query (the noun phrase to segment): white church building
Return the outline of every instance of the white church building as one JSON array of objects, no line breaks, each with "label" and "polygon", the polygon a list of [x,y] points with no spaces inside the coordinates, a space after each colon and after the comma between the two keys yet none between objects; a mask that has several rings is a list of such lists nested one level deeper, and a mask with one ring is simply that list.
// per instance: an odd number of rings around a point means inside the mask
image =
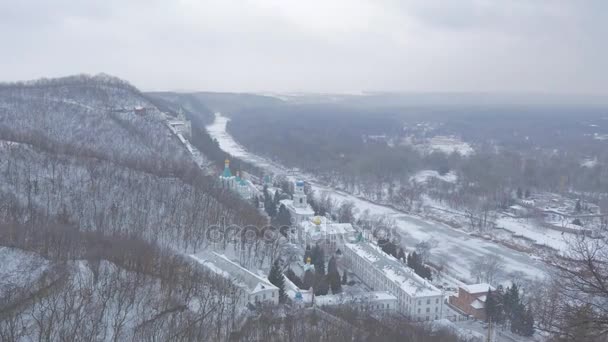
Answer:
[{"label": "white church building", "polygon": [[230,162],[227,158],[225,161],[225,166],[223,172],[220,174],[219,179],[222,188],[227,189],[234,191],[238,194],[245,199],[251,199],[258,192],[253,183],[249,180],[241,178],[239,171],[236,172],[236,176],[233,175],[230,169]]},{"label": "white church building", "polygon": [[356,231],[350,223],[338,223],[332,222],[328,218],[320,216],[315,216],[310,219],[301,222],[298,228],[298,238],[303,246],[311,246],[318,245],[323,248],[324,252],[326,258],[330,258],[338,249],[343,249],[344,244],[354,242]]},{"label": "white church building", "polygon": [[294,190],[293,199],[284,199],[279,202],[284,205],[289,212],[292,219],[292,224],[297,226],[303,222],[311,219],[314,215],[314,211],[311,206],[307,203],[307,199],[304,190],[304,185],[305,185],[303,181],[296,181],[294,185]]}]

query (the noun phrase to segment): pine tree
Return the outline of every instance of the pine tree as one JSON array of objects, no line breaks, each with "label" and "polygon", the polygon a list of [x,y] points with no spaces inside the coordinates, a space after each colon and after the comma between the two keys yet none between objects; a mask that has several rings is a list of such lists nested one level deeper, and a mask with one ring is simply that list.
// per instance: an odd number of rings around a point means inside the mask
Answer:
[{"label": "pine tree", "polygon": [[516,195],[518,199],[522,199],[523,195],[523,192],[521,188],[519,187],[518,186],[516,193]]},{"label": "pine tree", "polygon": [[502,307],[499,302],[499,298],[496,292],[492,292],[489,288],[486,298],[485,310],[486,312],[486,319],[489,323],[491,321],[496,323],[500,323],[501,319],[500,315],[501,307]]},{"label": "pine tree", "polygon": [[332,256],[329,261],[328,264],[327,278],[333,295],[341,292],[342,291],[339,272],[338,271],[337,265],[335,257]]},{"label": "pine tree", "polygon": [[273,197],[275,205],[278,206],[279,206],[280,202],[280,194],[278,188],[275,192],[274,197]]},{"label": "pine tree", "polygon": [[279,208],[278,213],[276,219],[277,224],[280,226],[290,226],[291,222],[291,216],[285,205],[281,204]]},{"label": "pine tree", "polygon": [[279,302],[284,303],[287,298],[285,290],[285,282],[278,260],[275,260],[269,274],[268,279],[271,283],[279,288]]},{"label": "pine tree", "polygon": [[303,285],[302,289],[307,290],[309,290],[313,285],[315,280],[315,276],[313,272],[310,269],[305,271],[304,276],[302,281],[302,285]]},{"label": "pine tree", "polygon": [[275,217],[276,213],[277,215],[277,210],[276,205],[269,196],[267,196],[265,202],[265,210],[267,214],[271,217]]},{"label": "pine tree", "polygon": [[315,268],[315,272],[320,274],[325,275],[325,267],[324,252],[322,248],[318,245],[316,245],[312,248],[311,253],[311,257],[313,265],[314,263]]},{"label": "pine tree", "polygon": [[533,314],[531,308],[528,307],[525,311],[524,314],[522,321],[521,331],[521,335],[526,336],[531,336],[533,335],[535,330],[534,327],[534,319]]},{"label": "pine tree", "polygon": [[326,275],[316,272],[315,276],[314,289],[314,294],[318,296],[319,295],[327,295],[329,291],[329,286]]},{"label": "pine tree", "polygon": [[348,281],[347,276],[347,274],[346,269],[343,273],[342,278],[342,285],[346,285]]}]

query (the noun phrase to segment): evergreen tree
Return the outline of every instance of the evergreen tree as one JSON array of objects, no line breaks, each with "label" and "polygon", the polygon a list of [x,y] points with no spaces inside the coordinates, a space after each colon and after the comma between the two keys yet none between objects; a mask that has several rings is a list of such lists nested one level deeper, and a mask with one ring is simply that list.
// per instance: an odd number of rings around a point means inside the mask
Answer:
[{"label": "evergreen tree", "polygon": [[488,322],[491,321],[495,323],[503,323],[504,319],[502,304],[502,297],[499,291],[492,292],[489,288],[486,298],[485,310],[486,312],[486,319]]},{"label": "evergreen tree", "polygon": [[522,199],[523,195],[523,192],[521,188],[519,187],[518,186],[516,193],[518,199]]},{"label": "evergreen tree", "polygon": [[338,271],[337,265],[335,257],[332,256],[329,261],[328,263],[327,278],[333,295],[341,292],[342,291],[339,272]]},{"label": "evergreen tree", "polygon": [[279,206],[280,202],[280,194],[278,188],[275,192],[273,199],[276,206]]},{"label": "evergreen tree", "polygon": [[260,200],[258,196],[254,196],[254,204],[255,208],[259,208],[260,206]]},{"label": "evergreen tree", "polygon": [[327,295],[329,291],[329,285],[327,279],[325,275],[318,272],[315,273],[314,282],[314,293],[316,296],[323,295]]},{"label": "evergreen tree", "polygon": [[534,319],[533,314],[531,308],[528,307],[525,311],[523,316],[521,328],[521,335],[526,336],[531,336],[533,335],[535,330],[534,327]]},{"label": "evergreen tree", "polygon": [[299,288],[302,289],[303,287],[303,282],[301,278],[296,275],[294,271],[290,268],[285,272],[285,276],[295,285]]},{"label": "evergreen tree", "polygon": [[531,195],[530,190],[528,189],[526,189],[524,196],[526,199],[530,197]]},{"label": "evergreen tree", "polygon": [[398,248],[397,254],[396,258],[401,261],[404,262],[406,262],[406,256],[404,252],[403,248],[399,247],[401,248]]},{"label": "evergreen tree", "polygon": [[279,210],[276,219],[277,224],[280,226],[290,226],[291,224],[291,215],[285,206],[286,205],[280,204]]},{"label": "evergreen tree", "polygon": [[265,202],[264,204],[266,213],[272,218],[273,216],[274,218],[277,213],[277,209],[276,206],[274,202],[269,195],[265,197]]},{"label": "evergreen tree", "polygon": [[307,290],[309,290],[314,284],[315,278],[315,274],[310,269],[306,271],[305,272],[304,276],[302,280],[302,285],[303,285],[302,289]]},{"label": "evergreen tree", "polygon": [[316,245],[312,248],[311,253],[311,257],[313,265],[314,263],[315,268],[315,272],[320,274],[325,275],[325,268],[324,253],[323,249],[318,245]]},{"label": "evergreen tree", "polygon": [[582,207],[580,199],[578,199],[575,206],[575,211],[576,213],[580,213],[582,211]]},{"label": "evergreen tree", "polygon": [[507,319],[513,322],[514,314],[515,314],[519,304],[520,304],[519,289],[517,285],[513,284],[511,288],[507,287],[507,288],[503,297],[503,308]]},{"label": "evergreen tree", "polygon": [[271,283],[279,288],[279,302],[284,303],[287,298],[285,290],[285,281],[283,277],[279,263],[277,258],[272,266],[269,274],[268,279]]},{"label": "evergreen tree", "polygon": [[347,276],[347,274],[346,269],[343,273],[342,278],[342,285],[346,285],[348,281]]}]

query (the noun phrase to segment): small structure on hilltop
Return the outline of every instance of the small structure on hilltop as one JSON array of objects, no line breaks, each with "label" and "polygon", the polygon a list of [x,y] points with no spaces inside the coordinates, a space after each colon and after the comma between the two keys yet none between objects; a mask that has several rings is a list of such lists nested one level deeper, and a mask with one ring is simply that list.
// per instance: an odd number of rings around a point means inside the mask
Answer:
[{"label": "small structure on hilltop", "polygon": [[459,286],[458,296],[449,296],[449,303],[464,313],[475,317],[476,319],[485,320],[486,318],[485,306],[489,289],[493,291],[496,289],[487,283],[481,283],[477,284]]}]

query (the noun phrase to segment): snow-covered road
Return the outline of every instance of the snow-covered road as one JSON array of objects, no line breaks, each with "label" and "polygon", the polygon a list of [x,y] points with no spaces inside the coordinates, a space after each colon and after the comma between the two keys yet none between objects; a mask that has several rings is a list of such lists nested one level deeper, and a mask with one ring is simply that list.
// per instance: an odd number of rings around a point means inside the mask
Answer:
[{"label": "snow-covered road", "polygon": [[[372,214],[388,215],[395,220],[402,238],[401,243],[410,249],[419,242],[432,239],[438,242],[431,252],[431,260],[435,262],[445,261],[450,274],[464,280],[475,281],[470,274],[473,261],[481,257],[492,255],[497,255],[504,259],[505,265],[502,276],[503,280],[525,277],[531,279],[545,276],[546,264],[524,253],[473,236],[439,223],[426,221],[419,217],[408,215],[392,208],[372,203],[349,194],[320,184],[309,176],[303,175],[295,175],[308,181],[316,192],[320,194],[327,191],[337,202],[346,201],[352,201],[360,213],[367,209]],[[287,169],[277,163],[252,153],[236,142],[226,130],[226,125],[229,119],[217,113],[215,120],[207,129],[211,136],[217,140],[221,148],[232,155],[255,165],[276,174],[288,174]]]}]

